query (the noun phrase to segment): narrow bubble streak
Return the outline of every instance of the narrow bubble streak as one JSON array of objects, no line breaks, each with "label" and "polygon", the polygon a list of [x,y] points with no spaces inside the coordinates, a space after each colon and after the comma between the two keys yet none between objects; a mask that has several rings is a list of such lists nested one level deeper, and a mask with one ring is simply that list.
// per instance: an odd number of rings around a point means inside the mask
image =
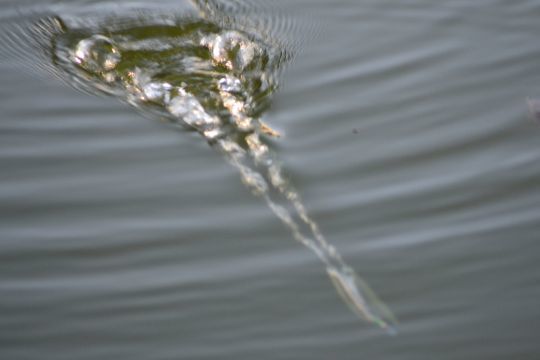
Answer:
[{"label": "narrow bubble streak", "polygon": [[260,139],[258,134],[254,133],[248,137],[249,154],[253,160],[253,163],[263,167],[269,179],[269,184],[282,198],[282,202],[292,205],[299,218],[310,230],[312,236],[306,236],[301,233],[299,224],[295,221],[289,211],[283,206],[279,205],[270,196],[268,192],[264,198],[270,208],[292,232],[294,238],[314,252],[326,266],[326,270],[338,293],[353,312],[367,321],[377,325],[390,333],[394,331],[395,318],[376,296],[366,283],[362,281],[352,268],[346,263],[334,247],[327,242],[318,225],[309,215],[302,202],[298,193],[292,184],[283,178],[281,168],[268,148]]},{"label": "narrow bubble streak", "polygon": [[284,224],[291,232],[295,239],[307,247],[313,250],[320,259],[326,264],[328,263],[325,253],[321,251],[311,239],[303,234],[298,223],[293,218],[291,214],[285,206],[278,204],[278,199],[273,199],[269,190],[270,185],[266,181],[262,173],[256,170],[255,166],[249,164],[253,159],[252,154],[238,151],[240,150],[231,144],[236,144],[231,140],[220,139],[217,143],[217,148],[231,165],[239,171],[242,181],[252,192],[256,196],[262,197],[272,211]]}]

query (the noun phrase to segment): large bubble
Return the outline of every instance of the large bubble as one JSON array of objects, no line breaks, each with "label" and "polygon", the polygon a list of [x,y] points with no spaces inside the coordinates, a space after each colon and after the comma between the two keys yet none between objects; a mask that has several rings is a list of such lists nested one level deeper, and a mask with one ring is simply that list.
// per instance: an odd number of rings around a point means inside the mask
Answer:
[{"label": "large bubble", "polygon": [[119,50],[112,40],[105,36],[97,34],[85,39],[79,41],[72,53],[72,60],[81,67],[86,70],[93,73],[104,73],[113,70],[121,60],[121,55]]}]

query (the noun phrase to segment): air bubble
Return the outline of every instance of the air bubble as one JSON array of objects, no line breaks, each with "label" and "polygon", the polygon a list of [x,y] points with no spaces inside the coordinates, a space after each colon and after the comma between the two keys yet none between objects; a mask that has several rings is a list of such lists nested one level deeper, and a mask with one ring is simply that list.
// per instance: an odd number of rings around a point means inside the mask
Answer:
[{"label": "air bubble", "polygon": [[225,77],[221,78],[218,82],[218,88],[222,91],[224,91],[230,93],[241,93],[242,89],[242,85],[241,81],[237,78],[231,75],[226,75]]},{"label": "air bubble", "polygon": [[112,40],[105,36],[101,35],[94,35],[89,38],[79,41],[72,54],[73,61],[81,67],[86,70],[93,73],[104,73],[112,70],[117,66],[121,59],[121,55],[119,50]]},{"label": "air bubble", "polygon": [[255,60],[256,56],[260,51],[260,47],[255,43],[237,31],[226,31],[219,35],[203,39],[200,44],[208,47],[211,51],[211,55],[214,61],[226,67],[230,70],[242,71],[250,65]]},{"label": "air bubble", "polygon": [[174,87],[168,83],[151,82],[146,84],[142,88],[142,92],[146,100],[151,102],[169,104],[171,96],[171,91]]},{"label": "air bubble", "polygon": [[206,131],[215,129],[221,125],[221,121],[218,117],[209,115],[205,110],[196,97],[179,87],[178,91],[178,95],[172,98],[167,107],[167,110],[174,116],[181,119],[187,124],[192,126],[199,131],[203,133]]}]

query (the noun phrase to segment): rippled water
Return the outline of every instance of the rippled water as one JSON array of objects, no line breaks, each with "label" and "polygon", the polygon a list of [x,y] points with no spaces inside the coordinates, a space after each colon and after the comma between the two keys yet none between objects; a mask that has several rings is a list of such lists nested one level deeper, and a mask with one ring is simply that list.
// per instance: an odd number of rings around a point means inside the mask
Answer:
[{"label": "rippled water", "polygon": [[246,190],[233,167],[197,133],[158,120],[167,114],[147,108],[141,113],[112,96],[97,97],[73,90],[74,82],[91,94],[95,88],[39,50],[44,39],[24,31],[41,19],[57,16],[78,29],[93,29],[98,18],[109,28],[136,11],[142,22],[162,15],[181,17],[194,11],[189,2],[80,1],[4,2],[0,14],[2,18],[0,152],[0,359],[325,359],[332,358],[459,359],[537,358],[539,280],[540,124],[529,115],[528,101],[540,98],[537,34],[540,5],[534,1],[498,1],[430,3],[423,1],[233,1],[219,3],[212,11],[227,25],[249,35],[260,34],[266,49],[278,48],[288,53],[276,77],[280,85],[256,115],[283,136],[265,140],[316,222],[347,263],[364,277],[399,318],[399,333],[392,337],[356,318],[340,301],[315,255],[298,244],[263,201]]}]

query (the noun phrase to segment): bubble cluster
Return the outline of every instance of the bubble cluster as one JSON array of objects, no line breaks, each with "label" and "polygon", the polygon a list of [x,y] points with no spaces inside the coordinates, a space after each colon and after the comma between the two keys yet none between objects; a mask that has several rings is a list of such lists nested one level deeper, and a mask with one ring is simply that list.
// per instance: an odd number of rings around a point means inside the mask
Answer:
[{"label": "bubble cluster", "polygon": [[231,130],[249,133],[260,127],[256,116],[267,104],[272,92],[267,89],[276,83],[269,85],[268,79],[274,79],[273,73],[277,70],[278,55],[272,63],[270,51],[265,49],[265,45],[252,39],[249,35],[236,30],[221,30],[200,21],[194,21],[180,26],[146,25],[131,33],[125,29],[108,30],[107,35],[97,34],[78,39],[69,54],[73,64],[87,72],[96,83],[96,88],[110,87],[110,92],[123,93],[127,101],[142,109],[150,105],[158,106],[173,119],[191,127],[210,139],[216,139]]}]

